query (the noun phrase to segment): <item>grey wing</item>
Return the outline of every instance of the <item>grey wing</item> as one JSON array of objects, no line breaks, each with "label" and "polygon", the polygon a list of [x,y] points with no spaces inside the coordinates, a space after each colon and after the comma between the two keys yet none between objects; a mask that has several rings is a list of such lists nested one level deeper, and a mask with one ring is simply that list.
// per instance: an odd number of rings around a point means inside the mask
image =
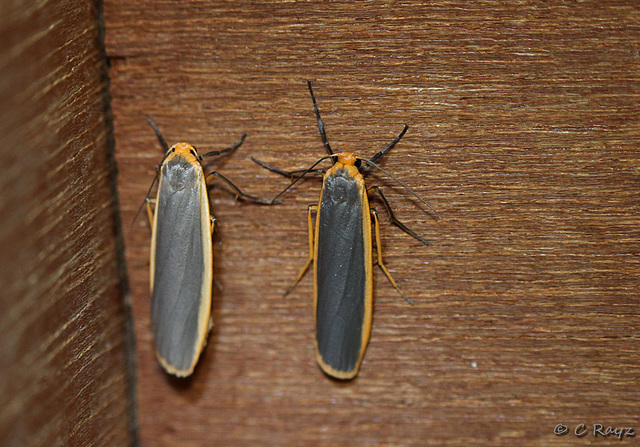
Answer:
[{"label": "grey wing", "polygon": [[199,194],[200,183],[195,182],[179,191],[173,190],[168,186],[159,191],[156,209],[157,214],[155,274],[151,311],[152,322],[157,352],[168,364],[179,370],[189,369],[194,363],[198,355],[198,341],[201,337],[198,325],[205,265],[202,229],[203,212]]},{"label": "grey wing", "polygon": [[362,332],[365,316],[365,292],[366,288],[365,267],[365,252],[363,236],[362,207],[360,192],[355,181],[340,176],[335,183],[327,181],[320,208],[318,233],[317,278],[316,338],[319,353],[325,363],[336,370],[346,372],[356,369],[363,347]]}]

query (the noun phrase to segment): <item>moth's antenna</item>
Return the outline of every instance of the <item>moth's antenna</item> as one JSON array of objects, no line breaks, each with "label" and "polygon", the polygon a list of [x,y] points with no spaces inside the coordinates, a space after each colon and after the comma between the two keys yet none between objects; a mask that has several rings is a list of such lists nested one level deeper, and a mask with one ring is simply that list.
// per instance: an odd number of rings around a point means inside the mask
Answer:
[{"label": "moth's antenna", "polygon": [[[334,157],[334,155],[330,155],[323,157],[318,160],[309,168],[292,182],[273,199],[272,202],[273,203],[288,190],[300,180],[308,173],[313,171],[316,166],[323,161]],[[257,162],[259,161],[255,160],[253,160]]]},{"label": "moth's antenna", "polygon": [[358,158],[367,164],[379,170],[391,178],[417,198],[419,200],[431,210],[434,212],[437,217],[437,220],[441,220],[441,217],[437,211],[428,203],[403,182],[381,167],[375,163],[369,160],[362,158]]}]

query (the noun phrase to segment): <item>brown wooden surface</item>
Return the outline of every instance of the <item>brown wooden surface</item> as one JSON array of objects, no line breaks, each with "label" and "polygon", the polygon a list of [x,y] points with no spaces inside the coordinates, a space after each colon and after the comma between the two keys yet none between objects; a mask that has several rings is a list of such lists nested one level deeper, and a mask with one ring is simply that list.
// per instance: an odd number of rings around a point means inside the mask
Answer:
[{"label": "brown wooden surface", "polygon": [[[602,438],[553,435],[556,424],[640,428],[638,331],[639,141],[640,8],[636,1],[484,2],[451,1],[419,2],[165,2],[106,0],[105,10],[121,200],[137,337],[139,416],[142,443],[146,446],[241,446],[604,445]],[[287,300],[281,297],[307,257],[306,206],[317,201],[320,183],[310,178],[286,195],[283,204],[272,208],[239,202],[219,187],[212,190],[212,200],[222,233],[222,243],[215,246],[214,328],[195,375],[185,382],[169,379],[154,360],[149,320],[148,253],[150,231],[144,217],[129,228],[163,154],[144,118],[152,116],[170,144],[187,140],[202,152],[226,147],[248,132],[244,146],[216,167],[251,194],[270,197],[288,181],[251,163],[250,154],[282,168],[304,168],[324,154],[304,80],[312,78],[332,147],[370,157],[394,138],[405,123],[412,127],[382,164],[428,200],[444,218],[437,223],[407,194],[379,173],[368,176],[368,184],[383,185],[398,217],[433,243],[426,248],[382,219],[383,247],[389,269],[416,305],[407,306],[378,270],[375,275],[375,311],[371,340],[358,379],[346,383],[329,380],[315,365],[313,350],[312,278],[308,275]],[[621,444],[638,443],[638,436]]]},{"label": "brown wooden surface", "polygon": [[101,45],[98,9],[91,2],[67,1],[0,1],[0,232],[0,444],[4,447],[49,446],[122,446],[134,444],[132,378],[127,352],[131,349],[126,333],[124,262],[116,236],[115,175],[112,140],[108,131],[106,67]]}]

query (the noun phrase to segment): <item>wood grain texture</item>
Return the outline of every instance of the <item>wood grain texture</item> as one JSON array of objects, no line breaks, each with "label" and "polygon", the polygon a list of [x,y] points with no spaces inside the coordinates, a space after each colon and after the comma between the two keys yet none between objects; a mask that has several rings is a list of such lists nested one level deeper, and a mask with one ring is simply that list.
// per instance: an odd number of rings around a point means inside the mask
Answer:
[{"label": "wood grain texture", "polygon": [[121,446],[134,444],[132,378],[127,351],[126,320],[124,262],[117,238],[113,141],[108,130],[106,68],[100,35],[98,7],[90,2],[66,1],[0,2],[0,147],[0,322],[0,445],[8,447],[43,446]]},{"label": "wood grain texture", "polygon": [[636,1],[525,1],[343,2],[128,1],[106,0],[107,53],[110,58],[122,216],[128,230],[163,154],[144,118],[152,115],[170,144],[186,140],[203,151],[226,147],[247,131],[246,144],[216,167],[251,194],[270,197],[288,182],[250,162],[250,154],[281,168],[306,168],[324,153],[304,80],[312,79],[332,147],[370,157],[391,141],[407,123],[411,129],[382,165],[416,190],[444,217],[437,223],[391,180],[372,172],[367,183],[381,185],[400,219],[433,243],[426,248],[382,219],[383,245],[387,267],[415,305],[407,305],[378,270],[376,274],[373,334],[358,378],[346,384],[330,380],[315,366],[313,348],[312,280],[308,275],[286,300],[281,296],[307,258],[306,207],[318,200],[320,182],[309,178],[286,195],[284,204],[271,208],[237,201],[220,187],[212,189],[212,202],[220,224],[223,242],[215,246],[214,328],[192,380],[178,382],[167,378],[154,359],[149,321],[148,262],[149,227],[142,218],[125,234],[137,337],[139,418],[143,446],[245,446],[602,445],[601,438],[553,435],[556,424],[640,427],[638,412],[640,371],[638,349],[639,204],[640,9]]}]

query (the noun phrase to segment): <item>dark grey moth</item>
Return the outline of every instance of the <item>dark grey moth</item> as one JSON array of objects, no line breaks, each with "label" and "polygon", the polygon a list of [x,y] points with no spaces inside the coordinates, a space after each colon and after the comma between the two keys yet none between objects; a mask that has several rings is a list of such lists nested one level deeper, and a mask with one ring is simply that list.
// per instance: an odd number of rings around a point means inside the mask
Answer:
[{"label": "dark grey moth", "polygon": [[[369,160],[361,158],[350,152],[334,153],[327,139],[310,81],[308,83],[323,144],[329,155],[322,158],[307,170],[283,171],[253,158],[260,165],[275,172],[295,178],[293,182],[273,200],[275,200],[304,176],[311,172],[323,174],[323,186],[319,203],[309,207],[308,215],[309,243],[309,258],[293,284],[284,295],[289,293],[301,279],[312,263],[314,264],[314,303],[316,327],[315,347],[317,363],[326,374],[339,379],[352,379],[357,375],[371,334],[373,299],[373,248],[372,223],[375,230],[375,243],[377,250],[377,263],[391,283],[407,301],[411,302],[400,290],[382,260],[378,215],[369,205],[369,191],[366,187],[363,174],[370,166],[378,169],[398,182],[428,207],[433,208],[404,184],[376,164],[406,133],[408,126],[385,148]],[[380,188],[374,186],[370,188],[378,193],[393,223],[426,245],[427,241],[397,220]],[[335,164],[328,170],[316,169],[319,163],[329,159]],[[315,229],[312,217],[312,212],[316,212]]]}]

